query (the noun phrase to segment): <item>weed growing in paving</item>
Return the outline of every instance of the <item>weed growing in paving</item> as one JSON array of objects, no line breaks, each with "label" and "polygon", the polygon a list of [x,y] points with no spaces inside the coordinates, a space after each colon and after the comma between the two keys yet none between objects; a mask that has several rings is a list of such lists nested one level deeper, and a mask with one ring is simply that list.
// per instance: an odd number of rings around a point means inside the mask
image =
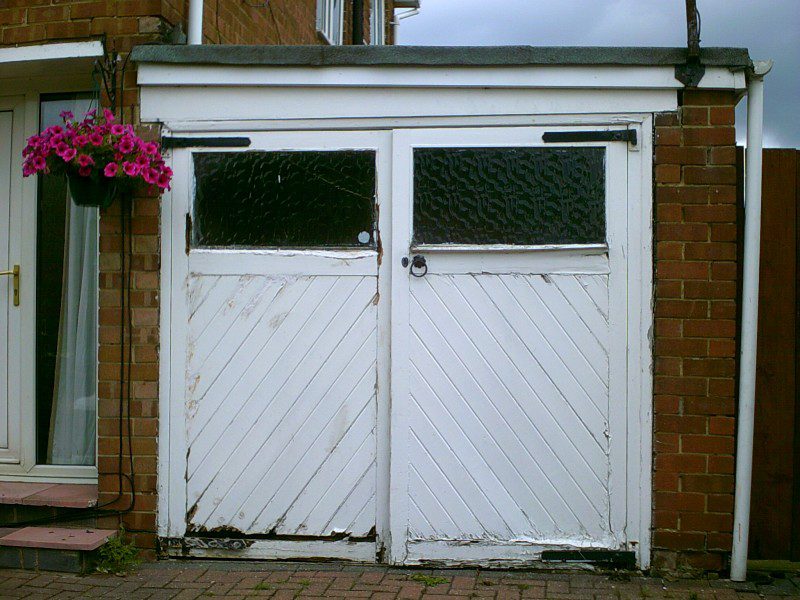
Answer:
[{"label": "weed growing in paving", "polygon": [[96,566],[96,570],[101,573],[124,575],[130,572],[139,564],[138,551],[132,542],[125,542],[125,530],[121,526],[118,533],[115,537],[109,539],[98,551],[98,561]]},{"label": "weed growing in paving", "polygon": [[415,581],[422,583],[427,587],[434,587],[447,582],[448,580],[442,577],[431,576],[420,574],[413,574],[410,578]]}]

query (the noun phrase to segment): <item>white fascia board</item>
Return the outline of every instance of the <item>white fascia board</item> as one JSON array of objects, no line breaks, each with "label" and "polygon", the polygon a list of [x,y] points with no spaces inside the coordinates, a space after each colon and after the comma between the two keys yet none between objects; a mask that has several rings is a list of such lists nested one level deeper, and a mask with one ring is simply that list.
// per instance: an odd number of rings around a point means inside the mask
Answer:
[{"label": "white fascia board", "polygon": [[524,89],[497,88],[493,89],[439,88],[374,88],[247,86],[234,88],[222,86],[164,86],[143,86],[140,93],[142,120],[146,122],[166,122],[174,124],[191,122],[281,120],[306,120],[381,119],[415,119],[420,121],[424,118],[449,119],[455,117],[503,117],[509,119],[516,115],[603,114],[646,113],[676,110],[677,94],[671,89]]},{"label": "white fascia board", "polygon": [[91,68],[95,60],[104,56],[104,47],[102,42],[98,40],[91,41],[45,44],[29,46],[0,48],[0,79],[25,78],[53,75],[64,75],[70,73],[79,73]]},{"label": "white fascia board", "polygon": [[95,58],[102,57],[104,51],[102,42],[98,40],[90,41],[63,43],[57,43],[15,47],[0,48],[0,64],[74,58]]},{"label": "white fascia board", "polygon": [[[206,86],[243,87],[264,86],[308,87],[453,88],[536,88],[567,89],[680,89],[684,86],[675,79],[674,66],[532,66],[450,67],[400,66],[366,67],[362,66],[308,67],[235,66],[227,65],[190,65],[143,63],[138,67],[138,83],[142,86]],[[722,67],[708,67],[699,87],[718,89],[744,89],[744,74]]]}]

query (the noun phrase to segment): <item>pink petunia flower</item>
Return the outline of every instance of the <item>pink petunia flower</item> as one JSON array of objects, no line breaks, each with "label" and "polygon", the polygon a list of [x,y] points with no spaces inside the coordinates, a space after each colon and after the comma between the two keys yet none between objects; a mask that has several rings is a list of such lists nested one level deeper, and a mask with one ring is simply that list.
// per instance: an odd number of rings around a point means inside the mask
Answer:
[{"label": "pink petunia flower", "polygon": [[78,164],[82,167],[89,166],[95,164],[94,159],[90,156],[86,154],[79,155],[77,160]]},{"label": "pink petunia flower", "polygon": [[114,124],[110,127],[110,131],[113,135],[118,136],[122,135],[125,131],[124,127],[122,125],[118,124]]},{"label": "pink petunia flower", "polygon": [[105,121],[109,123],[114,121],[115,117],[112,111],[107,108],[106,108],[104,109],[103,110],[103,117]]},{"label": "pink petunia flower", "polygon": [[86,177],[90,176],[91,172],[91,166],[86,165],[88,166],[81,166],[78,170],[78,174],[81,176]]},{"label": "pink petunia flower", "polygon": [[163,171],[158,177],[157,184],[159,188],[169,190],[170,188],[170,183],[171,179],[170,175]]},{"label": "pink petunia flower", "polygon": [[131,177],[134,177],[140,173],[140,167],[136,164],[128,161],[124,161],[122,167],[123,165],[123,170],[125,174]]},{"label": "pink petunia flower", "polygon": [[37,171],[42,170],[46,167],[46,161],[43,156],[39,155],[34,157],[32,162],[33,166]]},{"label": "pink petunia flower", "polygon": [[105,167],[103,172],[105,177],[115,177],[118,172],[119,168],[118,164],[114,162],[109,162]]},{"label": "pink petunia flower", "polygon": [[96,132],[92,132],[89,136],[89,141],[95,146],[100,146],[103,142],[103,137],[100,133],[95,131]]},{"label": "pink petunia flower", "polygon": [[150,160],[148,156],[144,154],[138,154],[135,159],[135,163],[137,164],[141,167],[149,167],[150,163]]},{"label": "pink petunia flower", "polygon": [[149,168],[142,171],[142,177],[146,183],[153,185],[157,183],[159,175],[160,174],[158,170],[154,168]]},{"label": "pink petunia flower", "polygon": [[117,148],[120,152],[125,153],[129,153],[133,151],[135,147],[134,141],[132,137],[126,135],[125,137],[121,138],[120,142],[117,144]]},{"label": "pink petunia flower", "polygon": [[74,119],[74,115],[72,111],[66,110],[60,112],[60,116],[65,122]]},{"label": "pink petunia flower", "polygon": [[65,162],[68,162],[72,160],[76,156],[77,152],[74,148],[70,148],[60,155]]},{"label": "pink petunia flower", "polygon": [[86,135],[79,134],[74,137],[73,142],[76,147],[82,147],[86,145],[89,141]]},{"label": "pink petunia flower", "polygon": [[143,146],[143,151],[149,155],[153,155],[157,154],[158,150],[158,145],[153,142],[146,142]]}]

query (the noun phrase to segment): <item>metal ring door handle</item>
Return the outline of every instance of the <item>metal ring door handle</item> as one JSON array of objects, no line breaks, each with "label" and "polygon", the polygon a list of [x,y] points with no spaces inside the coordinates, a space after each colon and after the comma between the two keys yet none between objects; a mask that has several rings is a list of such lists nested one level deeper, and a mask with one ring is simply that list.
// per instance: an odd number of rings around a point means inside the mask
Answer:
[{"label": "metal ring door handle", "polygon": [[428,268],[426,260],[424,256],[420,255],[415,255],[412,260],[410,270],[411,275],[418,278],[423,277],[427,274]]}]

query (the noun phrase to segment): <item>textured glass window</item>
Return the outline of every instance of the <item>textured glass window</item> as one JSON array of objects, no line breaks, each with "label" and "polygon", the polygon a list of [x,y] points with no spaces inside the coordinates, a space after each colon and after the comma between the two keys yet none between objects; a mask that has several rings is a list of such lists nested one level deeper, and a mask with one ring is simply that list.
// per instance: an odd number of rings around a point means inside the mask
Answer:
[{"label": "textured glass window", "polygon": [[192,242],[194,247],[374,247],[375,213],[375,153],[371,151],[255,151],[251,152],[194,153],[195,195]]},{"label": "textured glass window", "polygon": [[494,148],[422,148],[414,150],[414,242],[420,244],[512,244],[517,245],[599,243],[605,242],[605,149],[595,147],[546,148],[500,147]]}]

